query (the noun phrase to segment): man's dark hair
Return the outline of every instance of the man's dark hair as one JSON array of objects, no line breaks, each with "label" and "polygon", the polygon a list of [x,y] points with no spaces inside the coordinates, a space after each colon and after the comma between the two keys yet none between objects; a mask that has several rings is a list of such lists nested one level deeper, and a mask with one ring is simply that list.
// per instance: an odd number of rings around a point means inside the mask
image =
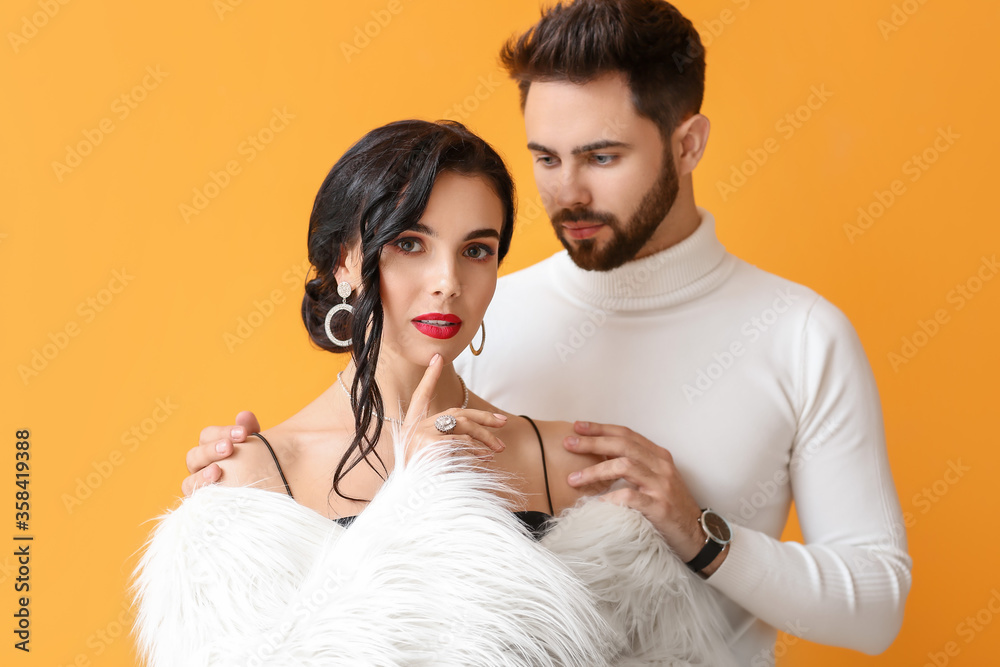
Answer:
[{"label": "man's dark hair", "polygon": [[519,83],[522,112],[532,81],[565,81],[582,84],[604,74],[618,72],[624,75],[631,89],[633,103],[638,113],[653,120],[666,140],[681,121],[692,114],[699,113],[704,94],[705,52],[697,30],[674,6],[662,0],[577,0],[571,3],[559,2],[542,13],[542,18],[523,35],[512,37],[501,50],[500,60],[512,78]]}]

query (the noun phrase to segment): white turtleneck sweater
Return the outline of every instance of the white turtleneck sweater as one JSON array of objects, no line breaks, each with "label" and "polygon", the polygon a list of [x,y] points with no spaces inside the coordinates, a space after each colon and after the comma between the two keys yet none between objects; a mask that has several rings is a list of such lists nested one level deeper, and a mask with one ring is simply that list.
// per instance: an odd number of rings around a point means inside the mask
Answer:
[{"label": "white turtleneck sweater", "polygon": [[[880,403],[871,369],[852,325],[838,309],[811,290],[765,272],[729,254],[716,237],[713,215],[700,208],[702,223],[691,236],[671,248],[604,273],[580,270],[564,252],[501,279],[486,318],[487,340],[482,356],[462,355],[455,365],[473,391],[504,409],[542,419],[623,424],[669,450],[696,501],[725,515],[735,532],[729,555],[710,579],[732,627],[731,646],[743,665],[773,665],[777,628],[811,641],[875,653],[885,650],[898,633],[911,580],[903,519],[888,463]],[[779,541],[794,500],[805,544]]]}]

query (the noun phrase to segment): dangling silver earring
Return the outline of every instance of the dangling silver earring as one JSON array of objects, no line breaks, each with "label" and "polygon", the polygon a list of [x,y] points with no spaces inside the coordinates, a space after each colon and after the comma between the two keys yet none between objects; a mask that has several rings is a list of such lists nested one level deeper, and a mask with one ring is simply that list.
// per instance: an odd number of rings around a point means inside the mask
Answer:
[{"label": "dangling silver earring", "polygon": [[352,339],[343,340],[336,338],[331,329],[331,321],[333,316],[339,312],[344,311],[351,315],[354,310],[352,306],[347,303],[347,298],[352,294],[352,288],[349,282],[343,281],[338,284],[337,291],[338,295],[343,299],[343,303],[336,305],[328,311],[324,323],[326,335],[336,346],[345,347],[352,345]]},{"label": "dangling silver earring", "polygon": [[486,334],[485,331],[485,324],[484,320],[481,324],[482,334],[482,338],[481,343],[478,350],[474,347],[473,342],[470,341],[469,348],[471,352],[474,356],[478,356],[482,353],[485,343]]}]

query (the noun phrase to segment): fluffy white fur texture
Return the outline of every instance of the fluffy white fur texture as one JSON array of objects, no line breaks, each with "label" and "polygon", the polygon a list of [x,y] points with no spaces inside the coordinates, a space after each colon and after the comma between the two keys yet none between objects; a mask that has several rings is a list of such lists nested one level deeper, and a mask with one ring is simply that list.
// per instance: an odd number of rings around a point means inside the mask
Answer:
[{"label": "fluffy white fur texture", "polygon": [[621,667],[652,666],[728,667],[736,663],[725,641],[728,627],[710,588],[677,558],[657,530],[641,513],[594,498],[587,498],[562,514],[542,540],[542,544],[556,554],[597,599],[601,614],[619,635],[625,637],[627,649],[611,663]]},{"label": "fluffy white fur texture", "polygon": [[564,513],[539,545],[495,493],[505,487],[501,476],[487,472],[470,457],[445,450],[451,443],[421,450],[407,464],[397,443],[396,467],[366,510],[346,529],[283,495],[250,487],[205,487],[160,518],[147,544],[132,585],[138,610],[134,632],[140,655],[149,667],[255,666],[475,666],[729,665],[722,633],[722,617],[704,583],[689,573],[642,514],[599,501],[586,502]]}]

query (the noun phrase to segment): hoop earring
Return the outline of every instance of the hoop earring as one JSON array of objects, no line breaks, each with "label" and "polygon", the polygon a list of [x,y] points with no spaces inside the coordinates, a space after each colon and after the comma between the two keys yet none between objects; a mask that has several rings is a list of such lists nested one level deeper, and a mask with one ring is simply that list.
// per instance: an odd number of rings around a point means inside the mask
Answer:
[{"label": "hoop earring", "polygon": [[337,291],[338,295],[343,299],[343,303],[336,305],[328,311],[324,322],[325,332],[329,339],[336,345],[342,347],[349,347],[352,343],[352,339],[343,340],[336,338],[331,329],[331,325],[332,317],[337,313],[343,311],[352,314],[354,309],[351,305],[347,303],[347,299],[351,294],[353,290],[349,282],[343,281],[338,284]]},{"label": "hoop earring", "polygon": [[473,342],[470,341],[469,348],[471,352],[474,356],[479,356],[482,352],[485,345],[486,334],[485,329],[485,324],[484,320],[481,324],[482,334],[482,338],[481,343],[478,350],[474,347]]}]

